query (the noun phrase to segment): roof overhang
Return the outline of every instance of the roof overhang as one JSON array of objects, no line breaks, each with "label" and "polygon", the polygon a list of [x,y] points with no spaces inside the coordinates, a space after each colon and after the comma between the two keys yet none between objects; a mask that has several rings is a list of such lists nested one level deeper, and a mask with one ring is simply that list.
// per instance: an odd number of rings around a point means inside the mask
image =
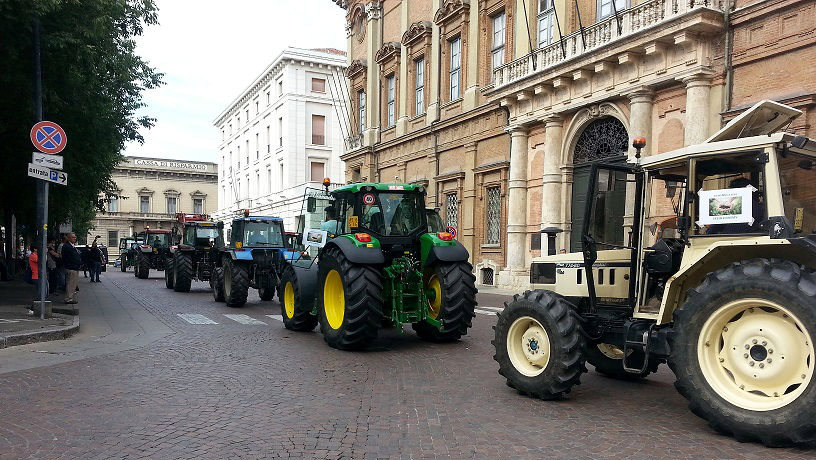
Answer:
[{"label": "roof overhang", "polygon": [[731,121],[704,142],[708,143],[739,138],[772,134],[788,125],[796,118],[802,114],[801,110],[770,100],[763,100],[748,109]]}]

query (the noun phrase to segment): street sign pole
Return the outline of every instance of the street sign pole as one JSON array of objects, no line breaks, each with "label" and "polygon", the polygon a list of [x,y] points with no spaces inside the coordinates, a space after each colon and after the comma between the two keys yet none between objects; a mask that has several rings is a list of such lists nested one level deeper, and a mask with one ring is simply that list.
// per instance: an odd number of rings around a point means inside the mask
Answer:
[{"label": "street sign pole", "polygon": [[[39,271],[38,278],[40,298],[40,318],[45,319],[45,304],[47,296],[47,284],[44,279],[47,279],[47,267],[46,263],[47,255],[47,238],[48,198],[49,184],[47,181],[37,180],[37,211],[38,223],[37,227],[40,238],[40,246],[38,255]],[[34,36],[34,61],[35,115],[35,121],[39,122],[43,120],[42,106],[42,78],[40,44],[40,21],[35,17],[33,30]]]}]

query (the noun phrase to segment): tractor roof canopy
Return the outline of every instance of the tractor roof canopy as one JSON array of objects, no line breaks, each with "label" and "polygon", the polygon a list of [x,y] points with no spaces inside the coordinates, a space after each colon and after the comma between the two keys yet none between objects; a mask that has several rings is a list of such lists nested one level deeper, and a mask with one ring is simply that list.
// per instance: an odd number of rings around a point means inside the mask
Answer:
[{"label": "tractor roof canopy", "polygon": [[417,184],[407,184],[385,183],[356,183],[341,187],[331,191],[332,194],[349,192],[354,193],[358,193],[362,191],[367,187],[377,191],[406,191],[410,192],[415,191],[424,191],[424,186]]}]

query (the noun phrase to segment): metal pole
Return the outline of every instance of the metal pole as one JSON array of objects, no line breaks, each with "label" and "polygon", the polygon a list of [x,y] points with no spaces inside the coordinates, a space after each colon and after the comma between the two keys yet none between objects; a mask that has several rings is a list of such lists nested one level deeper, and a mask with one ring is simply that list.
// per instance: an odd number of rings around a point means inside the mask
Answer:
[{"label": "metal pole", "polygon": [[[40,299],[40,318],[45,319],[45,305],[47,294],[47,283],[44,279],[44,276],[47,280],[47,267],[46,263],[47,253],[47,220],[48,212],[47,208],[48,192],[48,183],[43,180],[37,180],[37,215],[38,223],[37,228],[40,235],[40,245],[38,258],[39,270],[38,278]],[[34,45],[33,49],[34,59],[34,82],[35,122],[39,122],[43,120],[42,105],[42,77],[40,43],[40,22],[38,18],[34,18],[33,33]]]}]

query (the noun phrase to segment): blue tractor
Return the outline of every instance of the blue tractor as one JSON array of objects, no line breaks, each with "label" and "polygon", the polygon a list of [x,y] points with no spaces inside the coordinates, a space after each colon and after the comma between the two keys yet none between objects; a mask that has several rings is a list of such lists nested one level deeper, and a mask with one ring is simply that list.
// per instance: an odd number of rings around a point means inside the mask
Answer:
[{"label": "blue tractor", "polygon": [[276,291],[280,273],[287,259],[292,260],[297,253],[285,243],[282,217],[250,216],[248,211],[244,211],[243,216],[233,220],[228,244],[220,249],[218,257],[214,257],[212,276],[210,280],[215,301],[226,302],[227,306],[235,308],[241,307],[246,303],[249,288],[257,289],[261,300],[267,301],[272,299]]}]

